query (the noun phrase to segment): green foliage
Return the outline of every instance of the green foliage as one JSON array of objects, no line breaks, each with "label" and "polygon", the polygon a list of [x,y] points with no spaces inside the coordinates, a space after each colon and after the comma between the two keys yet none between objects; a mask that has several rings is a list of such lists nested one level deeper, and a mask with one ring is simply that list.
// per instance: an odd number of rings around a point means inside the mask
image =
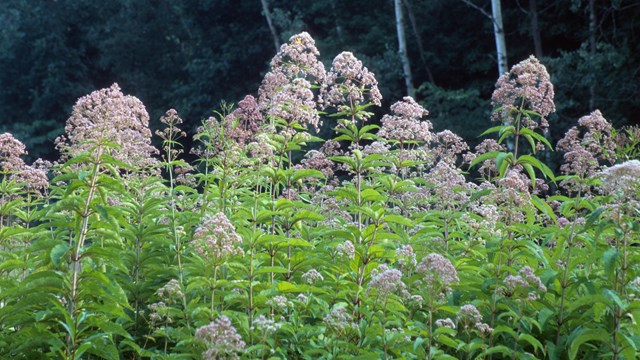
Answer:
[{"label": "green foliage", "polygon": [[[22,359],[220,358],[501,359],[633,359],[639,355],[640,278],[638,209],[640,191],[633,162],[626,162],[622,179],[632,179],[610,192],[604,172],[590,179],[590,192],[541,185],[554,185],[555,175],[538,151],[541,146],[551,151],[552,145],[543,135],[514,121],[485,130],[502,142],[514,139],[519,148],[474,154],[427,139],[405,143],[383,138],[377,125],[363,125],[370,104],[351,104],[346,111],[359,121],[333,120],[345,114],[323,114],[323,120],[332,124],[342,150],[315,150],[301,156],[314,139],[305,128],[268,118],[247,144],[225,135],[226,113],[204,122],[195,138],[197,144],[193,164],[183,159],[179,121],[162,118],[169,131],[162,132],[162,161],[145,168],[133,168],[107,154],[124,145],[98,141],[87,151],[57,165],[47,191],[37,192],[14,164],[22,160],[0,145],[0,357]],[[497,176],[470,181],[460,167],[493,165]],[[621,162],[638,154],[636,134],[628,130],[629,141],[616,152]],[[538,116],[523,105],[515,110],[515,119]],[[272,153],[267,157],[251,152],[258,148]]]}]

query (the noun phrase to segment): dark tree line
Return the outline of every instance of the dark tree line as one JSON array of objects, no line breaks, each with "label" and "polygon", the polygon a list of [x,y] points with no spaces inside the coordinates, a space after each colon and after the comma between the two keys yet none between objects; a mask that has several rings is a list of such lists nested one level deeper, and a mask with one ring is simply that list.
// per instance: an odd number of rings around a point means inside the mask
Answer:
[{"label": "dark tree line", "polygon": [[[353,51],[376,74],[387,104],[395,101],[407,93],[399,52],[393,0],[302,0],[293,2],[281,0],[241,1],[222,0],[148,1],[124,0],[104,1],[76,0],[5,0],[0,3],[0,132],[9,131],[26,142],[32,155],[45,156],[53,151],[52,139],[59,134],[75,100],[83,95],[118,81],[124,92],[142,99],[153,119],[159,118],[168,108],[176,108],[192,128],[221,108],[221,101],[236,102],[246,93],[255,93],[277,44],[285,42],[291,35],[304,30],[314,36],[326,65],[341,50]],[[581,116],[598,107],[616,127],[637,123],[640,110],[640,1],[608,0],[516,0],[501,2],[509,66],[535,53],[548,68],[556,88],[557,113],[551,120],[551,137],[558,138]],[[489,121],[489,100],[496,78],[496,52],[490,0],[402,0],[407,48],[416,96],[431,113],[430,117],[438,130],[448,128],[473,141]]]}]

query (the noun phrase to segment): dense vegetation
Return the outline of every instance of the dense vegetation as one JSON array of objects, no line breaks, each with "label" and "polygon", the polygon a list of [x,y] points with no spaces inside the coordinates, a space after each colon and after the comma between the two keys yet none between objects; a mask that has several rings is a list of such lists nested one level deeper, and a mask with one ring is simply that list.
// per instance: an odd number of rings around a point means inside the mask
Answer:
[{"label": "dense vegetation", "polygon": [[[184,129],[193,133],[200,122],[221,108],[220,101],[237,103],[245,94],[258,86],[276,50],[259,1],[199,0],[178,1],[162,0],[143,1],[127,0],[100,1],[82,0],[33,1],[29,0],[2,0],[0,8],[0,132],[12,132],[27,144],[31,161],[40,156],[54,161],[53,140],[62,133],[63,125],[76,98],[117,82],[126,93],[134,95],[144,102],[152,118],[157,120],[168,107],[175,108],[185,121]],[[639,2],[626,0],[522,0],[502,1],[504,25],[510,66],[532,54],[545,63],[556,86],[556,113],[550,117],[554,124],[550,135],[554,142],[583,115],[599,108],[616,127],[638,123],[636,114],[640,112],[639,86],[640,40],[638,34]],[[428,108],[437,131],[448,129],[457,133],[474,146],[479,142],[477,135],[489,125],[490,99],[497,76],[492,23],[482,12],[466,3],[471,3],[490,14],[490,2],[485,0],[405,0],[407,42],[418,102]],[[386,108],[407,94],[404,90],[394,20],[393,2],[389,0],[300,0],[296,1],[268,0],[279,43],[286,42],[292,34],[307,31],[317,40],[324,64],[329,67],[332,56],[344,50],[351,51],[378,76]],[[539,51],[535,45],[536,33],[539,39]],[[553,167],[562,159],[553,159]],[[594,4],[591,18],[590,3]]]},{"label": "dense vegetation", "polygon": [[[583,116],[554,147],[544,135],[555,108],[553,86],[546,68],[532,55],[499,79],[492,96],[494,125],[474,150],[450,130],[434,132],[426,109],[408,96],[393,104],[377,125],[371,124],[383,101],[375,76],[350,52],[338,53],[328,71],[321,62],[313,38],[302,32],[280,48],[260,86],[257,98],[247,95],[235,108],[204,120],[193,136],[193,163],[185,162],[182,142],[189,138],[175,109],[160,117],[160,150],[153,146],[148,114],[140,99],[123,94],[117,83],[78,99],[57,146],[61,156],[55,164],[39,160],[30,165],[24,162],[25,146],[10,133],[0,134],[0,357],[16,359],[260,358],[551,359],[635,359],[639,349],[640,283],[639,223],[640,173],[638,128],[617,131],[597,110]],[[564,158],[558,175],[544,163],[554,149]],[[329,139],[319,138],[322,127],[334,132]]]}]

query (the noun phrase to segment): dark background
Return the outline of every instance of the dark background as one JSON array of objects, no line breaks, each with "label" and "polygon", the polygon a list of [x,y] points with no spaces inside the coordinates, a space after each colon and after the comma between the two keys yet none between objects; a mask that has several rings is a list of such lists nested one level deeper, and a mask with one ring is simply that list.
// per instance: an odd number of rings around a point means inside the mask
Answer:
[{"label": "dark background", "polygon": [[[200,122],[221,107],[221,101],[238,102],[246,93],[254,95],[276,49],[259,1],[213,0],[108,0],[1,0],[0,5],[0,133],[10,131],[27,144],[31,157],[57,158],[52,141],[60,134],[77,98],[118,81],[124,93],[139,97],[147,107],[154,127],[158,125],[157,119],[169,108],[176,108],[186,122],[185,129],[192,132]],[[558,113],[551,118],[550,134],[554,143],[581,116],[597,108],[617,127],[639,123],[640,116],[640,1],[604,0],[502,0],[509,67],[535,53],[533,34],[539,33],[542,52],[537,54],[548,68],[555,86]],[[482,12],[460,0],[405,0],[405,8],[414,17],[406,16],[406,31],[417,98],[431,113],[429,117],[437,130],[450,129],[476,144],[479,134],[489,125],[491,92],[498,77],[492,23]],[[354,52],[377,76],[385,101],[384,109],[404,95],[401,65],[398,55],[393,0],[310,0],[288,1],[270,0],[269,4],[281,43],[299,31],[308,31],[315,39],[327,68],[335,55],[346,50]],[[491,13],[490,0],[473,0],[476,6]],[[532,26],[532,15],[537,14],[539,30]]]}]

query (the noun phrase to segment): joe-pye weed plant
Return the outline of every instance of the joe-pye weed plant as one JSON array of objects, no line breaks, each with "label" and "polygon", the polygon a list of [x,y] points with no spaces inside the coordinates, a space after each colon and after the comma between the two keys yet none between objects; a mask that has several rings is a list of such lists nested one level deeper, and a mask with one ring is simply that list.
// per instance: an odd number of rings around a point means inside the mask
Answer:
[{"label": "joe-pye weed plant", "polygon": [[[116,359],[342,359],[633,359],[637,357],[640,278],[637,245],[640,168],[637,129],[615,130],[599,110],[582,117],[554,148],[546,136],[553,128],[553,86],[543,63],[531,56],[499,78],[493,97],[493,119],[500,124],[483,133],[488,137],[473,150],[451,131],[434,132],[428,117],[429,98],[423,104],[408,96],[394,103],[376,125],[374,112],[384,112],[375,76],[352,52],[338,54],[327,71],[311,36],[301,32],[281,47],[257,92],[203,121],[193,136],[193,163],[185,162],[180,116],[171,109],[160,119],[159,151],[152,146],[148,116],[141,102],[114,85],[79,99],[57,144],[62,157],[53,165],[39,160],[28,166],[22,159],[27,149],[10,134],[0,134],[0,354],[3,358]],[[551,151],[560,151],[564,159],[557,175],[545,162]],[[336,134],[322,140],[323,126]]]}]

